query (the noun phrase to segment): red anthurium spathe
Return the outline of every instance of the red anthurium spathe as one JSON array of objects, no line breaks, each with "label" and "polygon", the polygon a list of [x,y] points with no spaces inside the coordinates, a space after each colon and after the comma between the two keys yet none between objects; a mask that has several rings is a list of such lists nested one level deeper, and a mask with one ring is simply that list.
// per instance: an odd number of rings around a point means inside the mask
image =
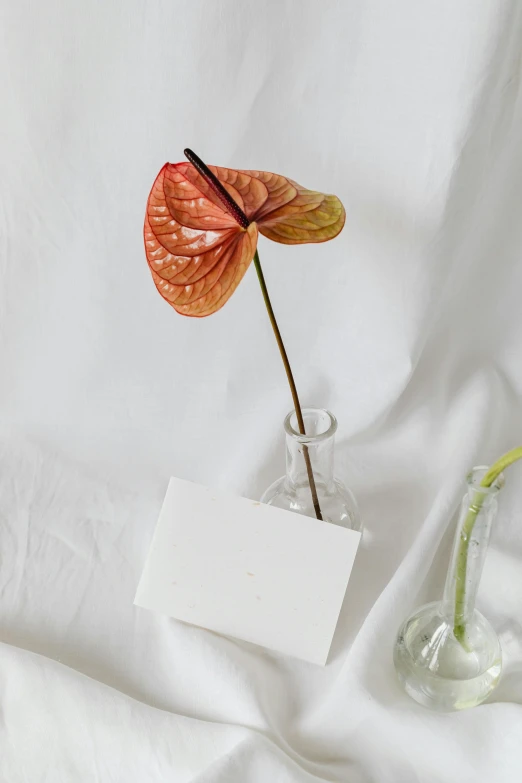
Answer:
[{"label": "red anthurium spathe", "polygon": [[[207,316],[219,310],[235,291],[252,260],[256,251],[259,232],[268,238],[283,244],[296,244],[327,241],[338,235],[345,223],[345,211],[338,197],[304,189],[284,176],[259,171],[237,170],[213,166],[207,167],[230,197],[232,209],[224,204],[223,199],[192,163],[182,162],[175,164],[166,163],[157,176],[148,199],[144,230],[146,255],[157,290],[175,310],[184,315],[200,317]],[[238,208],[239,217],[233,213],[234,203]]]}]

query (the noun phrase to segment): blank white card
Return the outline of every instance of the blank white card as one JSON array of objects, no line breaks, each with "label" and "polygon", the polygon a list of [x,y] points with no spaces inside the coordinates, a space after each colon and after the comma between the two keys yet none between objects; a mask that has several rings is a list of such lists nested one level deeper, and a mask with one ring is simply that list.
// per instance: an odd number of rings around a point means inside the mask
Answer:
[{"label": "blank white card", "polygon": [[204,628],[253,643],[318,664],[325,665],[360,538],[360,533],[178,479],[171,478],[135,599],[137,605]]}]

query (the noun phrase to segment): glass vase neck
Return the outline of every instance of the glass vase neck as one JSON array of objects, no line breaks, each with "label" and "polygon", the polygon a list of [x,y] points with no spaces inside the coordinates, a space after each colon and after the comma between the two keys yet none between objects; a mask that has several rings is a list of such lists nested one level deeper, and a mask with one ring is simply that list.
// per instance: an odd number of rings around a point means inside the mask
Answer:
[{"label": "glass vase neck", "polygon": [[505,482],[504,476],[501,472],[491,486],[487,487],[482,486],[482,481],[490,469],[488,466],[479,466],[472,469],[466,478],[466,483],[468,495],[479,495],[485,498],[495,498],[503,487]]},{"label": "glass vase neck", "polygon": [[303,451],[306,446],[310,459],[316,484],[325,489],[331,488],[334,481],[334,449],[335,435],[337,428],[337,420],[328,410],[317,408],[303,408],[302,411],[305,428],[305,434],[300,434],[295,412],[289,413],[285,419],[284,425],[286,436],[286,481],[291,488],[298,488],[308,485],[308,476]]},{"label": "glass vase neck", "polygon": [[487,471],[487,467],[480,466],[473,469],[467,477],[467,490],[461,505],[450,564],[446,580],[443,601],[443,608],[445,616],[452,621],[456,629],[461,628],[463,634],[466,625],[473,614],[477,595],[490,537],[491,527],[497,511],[497,495],[504,485],[504,477],[502,473],[490,487],[482,487],[481,482]]}]

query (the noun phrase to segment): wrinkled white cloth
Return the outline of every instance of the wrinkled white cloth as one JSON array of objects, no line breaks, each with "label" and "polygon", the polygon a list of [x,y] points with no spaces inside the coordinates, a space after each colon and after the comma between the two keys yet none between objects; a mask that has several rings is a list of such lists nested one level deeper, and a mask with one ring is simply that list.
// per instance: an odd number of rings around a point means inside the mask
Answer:
[{"label": "wrinkled white cloth", "polygon": [[[521,90],[522,4],[507,0],[327,0],[96,2],[1,0],[0,245],[0,779],[6,783],[160,783],[374,783],[517,783],[522,777],[522,469],[509,470],[478,601],[501,637],[505,660],[504,678],[488,703],[468,712],[435,715],[410,701],[395,681],[391,655],[396,628],[414,607],[441,594],[465,472],[522,442]],[[146,196],[163,162],[179,160],[188,145],[211,164],[278,171],[309,187],[336,193],[347,206],[347,225],[339,239],[319,246],[288,247],[261,240],[260,254],[303,402],[330,408],[340,420],[336,469],[357,495],[367,528],[350,585],[358,601],[344,606],[327,667],[312,666],[135,608],[132,601],[170,474],[255,497],[284,470],[282,420],[290,405],[289,392],[252,268],[224,310],[205,320],[178,317],[156,294],[144,258],[141,234]]]}]

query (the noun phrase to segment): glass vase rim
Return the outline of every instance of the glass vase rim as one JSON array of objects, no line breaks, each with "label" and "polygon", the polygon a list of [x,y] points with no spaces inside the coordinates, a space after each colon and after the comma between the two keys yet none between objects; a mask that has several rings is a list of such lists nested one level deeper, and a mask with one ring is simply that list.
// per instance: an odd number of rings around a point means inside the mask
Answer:
[{"label": "glass vase rim", "polygon": [[500,473],[490,487],[485,487],[480,484],[482,479],[489,469],[489,466],[480,465],[472,468],[465,479],[469,489],[470,489],[486,496],[494,496],[504,487],[505,481],[504,473]]},{"label": "glass vase rim", "polygon": [[303,435],[293,428],[292,423],[292,418],[296,416],[295,409],[291,410],[284,419],[284,427],[286,434],[298,443],[307,444],[315,444],[326,440],[333,437],[337,431],[338,423],[336,418],[328,409],[312,406],[306,406],[301,409],[304,418],[307,413],[325,414],[329,420],[329,426],[325,431],[316,435]]}]

